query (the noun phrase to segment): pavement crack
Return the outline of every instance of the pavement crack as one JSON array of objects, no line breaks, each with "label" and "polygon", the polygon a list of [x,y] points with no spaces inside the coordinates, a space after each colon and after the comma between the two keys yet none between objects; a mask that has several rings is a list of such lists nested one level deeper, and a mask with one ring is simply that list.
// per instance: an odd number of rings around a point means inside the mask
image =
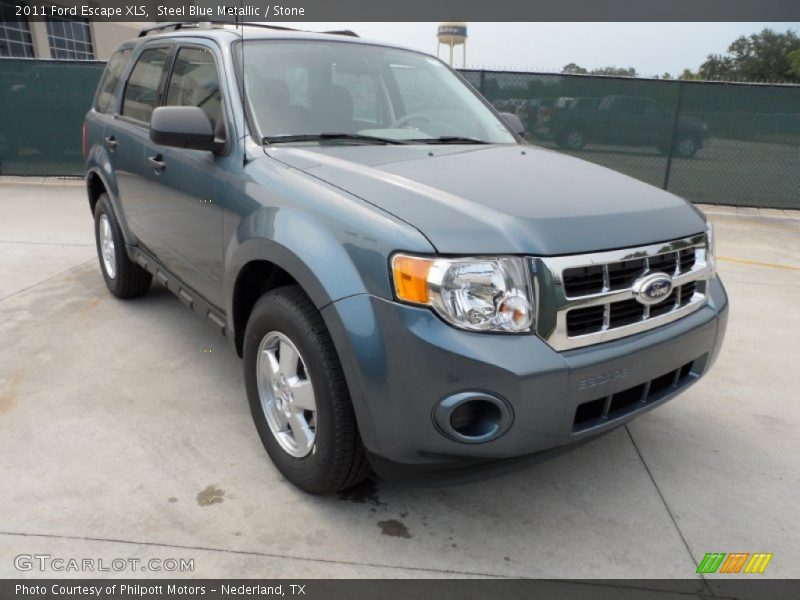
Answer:
[{"label": "pavement crack", "polygon": [[33,245],[58,246],[79,247],[91,247],[95,245],[91,243],[70,243],[48,242],[31,241],[17,240],[0,240],[0,244],[10,244]]},{"label": "pavement crack", "polygon": [[[700,566],[692,551],[685,536],[681,530],[676,518],[673,513],[664,495],[654,477],[642,454],[641,450],[636,442],[627,423],[624,428],[641,462],[657,493],[685,548],[696,568]],[[701,572],[699,575],[708,594],[715,596],[706,579]]]},{"label": "pavement crack", "polygon": [[0,302],[10,299],[38,286],[48,282],[71,271],[96,260],[96,258],[92,258],[81,262],[42,280],[25,287],[1,298],[0,297]]}]

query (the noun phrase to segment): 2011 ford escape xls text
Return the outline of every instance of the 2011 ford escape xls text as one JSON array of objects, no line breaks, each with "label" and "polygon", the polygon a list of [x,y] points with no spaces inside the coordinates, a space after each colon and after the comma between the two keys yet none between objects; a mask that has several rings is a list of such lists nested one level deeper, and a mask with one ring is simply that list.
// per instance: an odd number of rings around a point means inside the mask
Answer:
[{"label": "2011 ford escape xls text", "polygon": [[677,395],[705,373],[718,355],[727,322],[727,297],[715,270],[712,231],[702,214],[682,199],[612,171],[525,143],[512,116],[500,115],[445,64],[422,53],[359,40],[348,32],[320,34],[263,27],[170,25],[157,28],[121,45],[108,64],[84,127],[88,192],[102,273],[110,291],[121,299],[145,294],[153,277],[227,337],[243,360],[246,389],[257,430],[273,462],[288,480],[311,493],[339,490],[360,482],[371,469],[461,467],[531,454],[605,432]]}]

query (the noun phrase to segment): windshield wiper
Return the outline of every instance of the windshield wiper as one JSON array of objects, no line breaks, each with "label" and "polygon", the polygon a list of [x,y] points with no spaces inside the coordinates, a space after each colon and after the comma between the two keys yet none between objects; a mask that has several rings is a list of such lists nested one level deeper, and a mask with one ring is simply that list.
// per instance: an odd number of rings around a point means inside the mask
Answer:
[{"label": "windshield wiper", "polygon": [[415,143],[428,144],[488,144],[492,143],[485,140],[459,136],[440,136],[442,137],[428,138],[424,138],[409,140]]},{"label": "windshield wiper", "polygon": [[285,135],[266,137],[262,138],[262,144],[269,144],[314,141],[339,140],[346,140],[379,144],[404,144],[408,143],[407,141],[381,137],[349,133],[322,133],[318,134],[307,134]]}]

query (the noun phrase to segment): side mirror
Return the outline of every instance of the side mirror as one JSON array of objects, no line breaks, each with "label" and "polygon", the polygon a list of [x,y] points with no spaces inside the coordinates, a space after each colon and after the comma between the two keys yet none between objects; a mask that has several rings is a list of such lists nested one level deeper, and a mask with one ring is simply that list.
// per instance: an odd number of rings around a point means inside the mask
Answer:
[{"label": "side mirror", "polygon": [[518,116],[516,114],[504,112],[501,112],[500,115],[508,126],[516,133],[521,136],[524,136],[525,132],[525,128]]},{"label": "side mirror", "polygon": [[220,152],[224,147],[224,142],[216,140],[212,123],[201,108],[192,106],[163,106],[155,109],[152,114],[150,126],[150,140],[156,144],[173,147]]}]

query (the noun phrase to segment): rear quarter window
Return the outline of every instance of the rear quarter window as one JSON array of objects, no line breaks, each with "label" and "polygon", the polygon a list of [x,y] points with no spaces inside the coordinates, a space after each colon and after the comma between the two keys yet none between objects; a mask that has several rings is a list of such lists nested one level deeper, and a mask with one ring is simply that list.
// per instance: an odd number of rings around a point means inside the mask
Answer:
[{"label": "rear quarter window", "polygon": [[120,79],[130,58],[133,49],[124,49],[114,53],[110,59],[105,69],[100,81],[95,101],[95,109],[100,112],[106,113],[111,111],[114,106],[114,95]]},{"label": "rear quarter window", "polygon": [[170,55],[170,48],[152,48],[143,51],[131,73],[126,85],[121,115],[143,122],[149,123],[153,111],[158,101],[159,86],[165,66]]}]

